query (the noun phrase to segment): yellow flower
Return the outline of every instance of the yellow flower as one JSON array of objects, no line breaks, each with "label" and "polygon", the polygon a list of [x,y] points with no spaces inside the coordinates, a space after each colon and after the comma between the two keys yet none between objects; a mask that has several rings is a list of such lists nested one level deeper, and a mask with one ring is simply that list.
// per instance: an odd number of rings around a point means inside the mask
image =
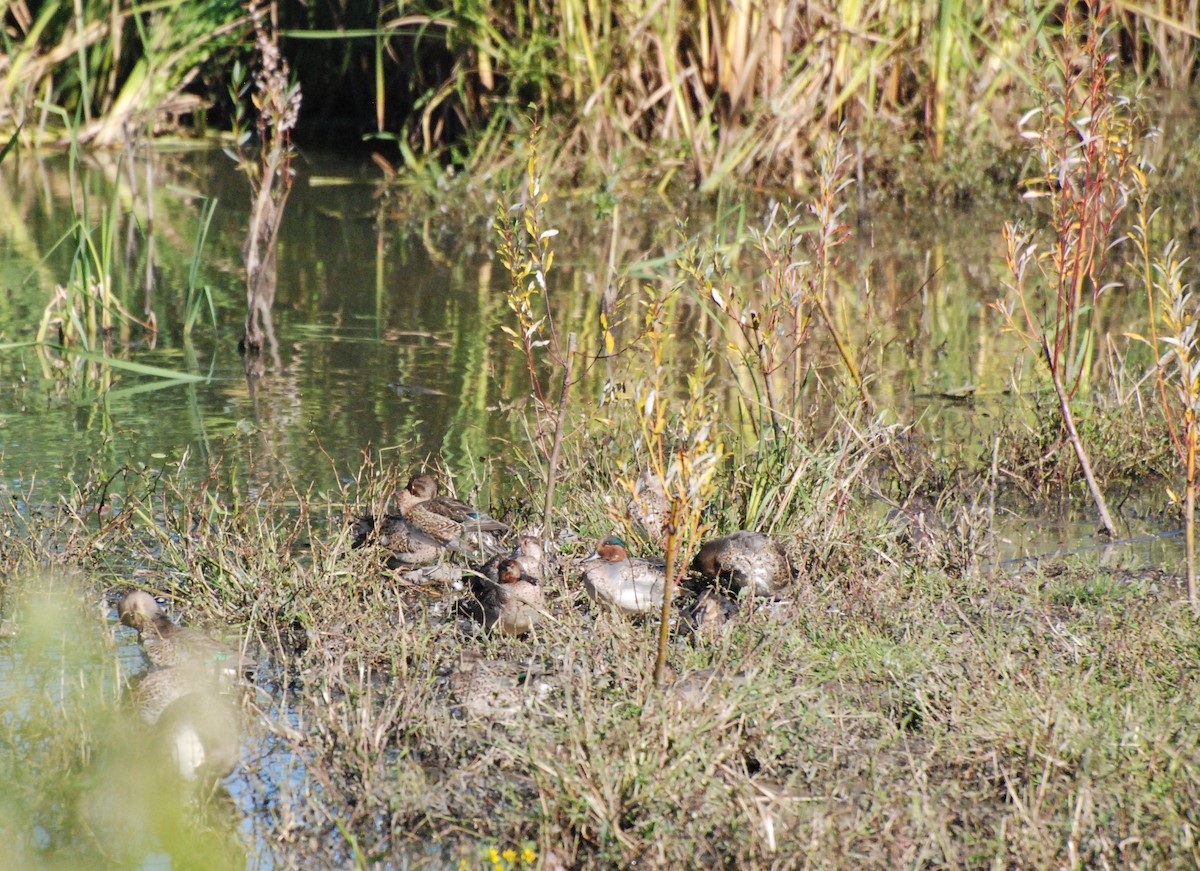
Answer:
[{"label": "yellow flower", "polygon": [[532,865],[536,858],[536,853],[531,848],[527,847],[522,850],[521,859],[524,864]]},{"label": "yellow flower", "polygon": [[516,861],[517,855],[515,850],[510,848],[503,851],[502,856],[507,863],[511,865]]},{"label": "yellow flower", "polygon": [[497,848],[493,847],[488,850],[487,857],[488,861],[494,865],[498,865],[500,861],[500,857]]}]

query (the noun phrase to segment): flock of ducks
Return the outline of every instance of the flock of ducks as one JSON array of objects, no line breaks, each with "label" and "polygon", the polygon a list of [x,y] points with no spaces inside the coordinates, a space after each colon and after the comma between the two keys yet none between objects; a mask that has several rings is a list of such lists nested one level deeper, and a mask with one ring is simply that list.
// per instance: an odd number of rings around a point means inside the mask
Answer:
[{"label": "flock of ducks", "polygon": [[[439,494],[436,480],[426,473],[412,477],[393,497],[398,513],[355,518],[351,529],[354,548],[374,543],[387,551],[386,565],[394,569],[416,570],[442,564],[448,554],[490,558],[485,564],[465,572],[470,592],[459,610],[489,630],[516,636],[530,631],[546,610],[539,582],[543,572],[544,551],[538,537],[522,535],[511,552],[505,552],[499,541],[509,527],[470,504]],[[752,531],[739,531],[705,542],[693,560],[691,570],[705,589],[698,601],[702,611],[727,616],[736,606],[712,588],[776,597],[791,583],[793,574],[783,546],[767,535]],[[662,559],[633,557],[622,539],[614,535],[603,538],[580,564],[581,578],[589,597],[627,615],[655,612],[662,606],[666,583],[665,564]]]},{"label": "flock of ducks", "polygon": [[[420,573],[447,564],[454,555],[476,565],[462,573],[467,593],[458,605],[458,613],[488,632],[514,636],[524,635],[548,617],[541,583],[545,554],[539,537],[520,535],[511,551],[500,544],[510,527],[467,503],[438,493],[437,481],[429,474],[418,474],[393,496],[397,512],[356,517],[351,524],[352,547],[382,547],[389,569]],[[150,593],[135,590],[124,595],[117,604],[120,622],[135,629],[151,668],[131,691],[133,706],[144,725],[184,778],[212,780],[226,776],[236,764],[240,732],[234,689],[256,663],[195,630],[172,622]],[[689,568],[703,587],[684,619],[693,626],[725,622],[738,608],[722,591],[770,597],[783,593],[794,577],[783,547],[766,534],[740,530],[704,543]],[[580,577],[589,597],[621,614],[644,614],[661,610],[666,585],[665,564],[661,559],[632,557],[621,537],[607,535],[579,565]],[[450,678],[471,692],[477,683],[494,693],[501,691],[486,662],[467,651],[462,669]]]}]

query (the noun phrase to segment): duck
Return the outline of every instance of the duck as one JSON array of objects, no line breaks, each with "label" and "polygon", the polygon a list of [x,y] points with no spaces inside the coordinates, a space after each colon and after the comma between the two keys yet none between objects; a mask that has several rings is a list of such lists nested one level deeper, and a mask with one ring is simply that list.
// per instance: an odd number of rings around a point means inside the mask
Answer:
[{"label": "duck", "polygon": [[544,558],[544,551],[540,537],[526,534],[520,536],[518,543],[512,554],[512,559],[519,563],[523,573],[538,582],[543,578]]},{"label": "duck", "polygon": [[239,752],[240,730],[234,699],[221,680],[204,667],[193,663],[150,670],[131,689],[129,695],[134,710],[147,731],[148,741],[158,758],[171,760],[178,775],[188,781],[221,779],[234,769]]},{"label": "duck", "polygon": [[193,690],[172,701],[162,712],[152,727],[151,740],[161,756],[171,759],[179,776],[186,781],[216,782],[234,771],[240,754],[241,729],[237,710],[231,695],[203,690]]},{"label": "duck", "polygon": [[737,711],[737,691],[747,686],[748,680],[746,673],[742,671],[731,673],[718,667],[706,667],[683,675],[673,674],[668,691],[673,706],[680,710],[692,709],[697,710],[702,708],[711,711],[720,711],[730,715]]},{"label": "duck", "polygon": [[487,531],[503,533],[509,531],[509,527],[486,513],[463,501],[452,497],[438,494],[437,480],[430,474],[419,474],[411,478],[404,489],[421,499],[423,508],[466,525]]},{"label": "duck", "polygon": [[729,585],[736,591],[749,590],[758,595],[776,595],[789,585],[792,579],[792,571],[786,554],[782,546],[770,536],[758,532],[742,530],[705,542],[692,561],[691,568],[705,580]]},{"label": "duck", "polygon": [[351,547],[358,549],[373,540],[390,552],[386,564],[389,569],[410,568],[430,565],[438,561],[446,550],[441,542],[422,532],[398,514],[386,514],[378,518],[368,514],[354,518],[351,528]]},{"label": "duck", "polygon": [[464,602],[466,613],[487,630],[507,635],[523,635],[531,630],[544,610],[544,595],[535,578],[527,574],[521,562],[514,557],[501,560],[497,568],[495,581],[481,574],[471,577],[471,597]]},{"label": "duck", "polygon": [[162,609],[155,598],[146,591],[134,590],[124,595],[118,602],[118,612],[121,623],[137,630],[142,647],[151,664],[159,669],[181,666],[200,666],[231,678],[254,670],[255,664],[252,658],[242,655],[194,629],[175,624]]},{"label": "duck", "polygon": [[515,560],[527,576],[537,582],[543,578],[544,552],[540,537],[523,533],[519,538],[516,546],[507,554],[500,554],[493,557],[477,570],[495,584],[499,582],[499,569],[501,564],[509,560]]},{"label": "duck", "polygon": [[630,557],[625,542],[614,535],[601,540],[592,554],[583,560],[583,564],[592,563],[584,568],[582,577],[589,596],[595,600],[607,603],[623,613],[634,614],[651,612],[662,607],[665,584],[665,565],[661,560]]},{"label": "duck", "polygon": [[411,526],[448,549],[462,551],[481,551],[488,554],[502,553],[494,534],[502,534],[508,531],[509,527],[461,500],[438,495],[436,481],[431,475],[421,474],[412,477],[404,488],[396,492],[396,502],[401,516]]},{"label": "duck", "polygon": [[489,660],[476,650],[464,650],[460,655],[459,666],[451,671],[449,678],[449,689],[460,713],[468,719],[511,721],[548,695],[554,688],[533,671],[506,660]]},{"label": "duck", "polygon": [[131,685],[128,696],[132,708],[144,724],[151,726],[158,722],[163,712],[175,701],[192,692],[208,690],[215,692],[220,690],[220,682],[207,669],[197,665],[181,665],[154,669],[144,674]]},{"label": "duck", "polygon": [[711,588],[702,591],[691,606],[683,613],[683,626],[686,632],[693,637],[715,635],[737,614],[738,604]]}]

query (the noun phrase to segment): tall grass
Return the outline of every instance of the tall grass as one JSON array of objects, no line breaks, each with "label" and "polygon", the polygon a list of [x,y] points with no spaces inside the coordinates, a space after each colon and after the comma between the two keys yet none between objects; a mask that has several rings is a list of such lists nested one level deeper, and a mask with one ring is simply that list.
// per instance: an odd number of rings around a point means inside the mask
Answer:
[{"label": "tall grass", "polygon": [[[735,178],[800,185],[819,141],[842,125],[870,157],[885,165],[914,133],[939,158],[985,139],[1008,139],[1010,113],[1035,76],[1026,61],[1057,39],[1062,7],[1014,0],[988,0],[982,3],[866,0],[845,3],[751,2],[652,5],[639,0],[532,2],[528,0],[470,0],[451,9],[428,1],[414,3],[280,3],[276,9],[300,78],[311,93],[308,134],[335,127],[391,140],[409,169],[431,173],[446,162],[473,171],[514,154],[506,145],[532,102],[540,107],[557,143],[551,162],[591,161],[604,176],[650,173],[665,182],[680,176],[708,191]],[[202,131],[209,106],[232,115],[224,90],[229,51],[247,26],[240,4],[225,0],[200,3],[52,2],[36,7],[17,0],[9,4],[0,67],[0,134],[24,122],[28,139],[64,142],[67,127],[46,110],[57,106],[76,127],[80,141],[111,144],[186,120]],[[1116,3],[1126,62],[1138,75],[1178,88],[1195,79],[1195,2],[1177,0],[1158,4]]]},{"label": "tall grass", "polygon": [[1154,354],[1157,390],[1172,448],[1184,473],[1183,496],[1168,488],[1171,501],[1181,505],[1185,527],[1185,548],[1189,599],[1194,613],[1200,617],[1200,591],[1197,584],[1197,563],[1195,543],[1195,512],[1198,484],[1197,456],[1200,451],[1200,325],[1197,321],[1193,284],[1185,280],[1187,260],[1181,253],[1181,247],[1176,239],[1168,239],[1159,254],[1151,250],[1151,225],[1158,213],[1150,205],[1148,167],[1139,167],[1135,177],[1138,209],[1131,235],[1135,248],[1134,267],[1141,280],[1147,299],[1148,325],[1147,336],[1134,336],[1147,344]]},{"label": "tall grass", "polygon": [[1008,328],[1018,334],[1045,366],[1057,398],[1059,417],[1077,458],[1105,530],[1114,537],[1117,531],[1078,429],[1071,403],[1081,386],[1087,385],[1095,356],[1097,310],[1102,295],[1116,287],[1113,275],[1114,250],[1121,240],[1118,222],[1133,190],[1134,150],[1140,135],[1136,106],[1118,93],[1115,64],[1116,50],[1106,5],[1089,4],[1066,20],[1061,54],[1051,55],[1040,107],[1025,116],[1031,127],[1026,132],[1039,172],[1030,182],[1027,197],[1047,203],[1045,250],[1039,250],[1040,228],[1010,223],[1004,229],[1011,278],[1008,297],[995,304]]},{"label": "tall grass", "polygon": [[152,135],[165,123],[204,109],[205,100],[188,89],[202,72],[223,61],[246,22],[241,3],[231,0],[207,0],[201,3],[173,0],[152,4],[53,0],[32,6],[25,0],[14,0],[6,5],[3,52],[0,56],[0,130],[23,125],[27,140],[46,144],[73,141],[104,146]]},{"label": "tall grass", "polygon": [[[61,283],[56,284],[42,313],[33,341],[6,344],[4,351],[35,350],[45,378],[77,398],[99,396],[113,389],[118,371],[153,377],[149,389],[174,386],[182,382],[200,380],[198,376],[131,361],[124,353],[134,338],[148,337],[152,344],[157,334],[157,322],[147,297],[147,311],[141,318],[129,311],[118,291],[118,233],[123,224],[122,191],[120,184],[113,184],[106,200],[97,202],[80,180],[80,162],[77,150],[72,147],[68,162],[74,218],[57,244],[70,247],[69,268]],[[148,256],[153,263],[153,248],[150,244]],[[132,219],[129,225],[131,235],[134,230]]]},{"label": "tall grass", "polygon": [[[571,390],[574,385],[577,350],[576,333],[569,331],[564,338],[552,308],[548,276],[555,260],[552,242],[558,231],[544,225],[548,193],[542,186],[540,155],[540,129],[535,119],[529,138],[526,195],[510,206],[499,203],[494,226],[497,236],[497,255],[510,276],[505,298],[515,319],[515,327],[503,324],[501,328],[524,358],[528,370],[530,393],[536,418],[535,429],[531,440],[543,463],[543,501],[542,536],[549,538],[554,532],[554,497],[558,476],[558,465],[568,424],[567,413]],[[552,394],[556,377],[558,381],[557,398]]]}]

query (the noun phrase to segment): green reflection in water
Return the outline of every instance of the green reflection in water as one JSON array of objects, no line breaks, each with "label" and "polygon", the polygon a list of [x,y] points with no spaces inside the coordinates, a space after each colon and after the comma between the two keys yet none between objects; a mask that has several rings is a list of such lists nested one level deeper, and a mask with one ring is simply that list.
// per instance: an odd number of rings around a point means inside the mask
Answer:
[{"label": "green reflection in water", "polygon": [[[436,213],[417,225],[386,221],[370,169],[306,153],[281,233],[275,324],[277,355],[252,391],[236,349],[245,306],[240,254],[249,197],[231,162],[217,151],[177,155],[100,156],[80,167],[79,183],[94,203],[121,203],[116,294],[133,314],[153,311],[159,330],[154,338],[128,327],[113,337],[114,353],[146,364],[206,376],[202,383],[163,386],[131,373],[110,371],[114,392],[99,398],[68,387],[29,350],[0,353],[0,466],[9,487],[36,474],[51,487],[126,463],[153,465],[164,458],[221,455],[229,473],[259,485],[289,478],[326,486],[355,467],[368,446],[407,468],[434,459],[468,482],[485,483],[500,460],[529,445],[521,409],[529,392],[528,371],[498,327],[508,316],[502,292],[507,276],[491,262],[490,212],[464,226]],[[987,304],[1003,293],[1002,222],[1025,208],[1016,204],[1005,214],[975,209],[930,222],[908,215],[864,215],[841,256],[832,315],[854,345],[879,406],[899,422],[948,408],[926,424],[940,440],[958,443],[977,437],[974,407],[946,397],[959,393],[994,399],[1010,387],[1021,348]],[[561,206],[552,293],[561,330],[576,329],[591,368],[575,395],[584,407],[599,400],[606,382],[636,379],[639,359],[600,360],[599,312],[622,295],[624,315],[636,322],[639,283],[674,284],[673,253],[682,242],[674,214],[658,201],[597,218],[589,204],[566,201]],[[75,219],[66,159],[21,156],[0,166],[0,343],[28,338],[55,286],[66,279],[70,254],[54,244]],[[753,294],[761,267],[739,227],[759,224],[765,208],[748,200],[691,210],[689,233],[722,243],[741,268],[729,272],[743,294]],[[197,279],[212,292],[218,323],[201,318],[188,340],[183,333],[187,277],[205,198],[218,200]],[[686,292],[674,300],[679,371],[693,368],[703,341],[723,350],[728,340]],[[805,350],[805,370],[815,392],[841,377],[833,348],[817,325]],[[718,380],[735,431],[749,433],[745,373],[733,362]],[[1105,298],[1100,335],[1118,335],[1137,322],[1137,300],[1112,292]]]}]

